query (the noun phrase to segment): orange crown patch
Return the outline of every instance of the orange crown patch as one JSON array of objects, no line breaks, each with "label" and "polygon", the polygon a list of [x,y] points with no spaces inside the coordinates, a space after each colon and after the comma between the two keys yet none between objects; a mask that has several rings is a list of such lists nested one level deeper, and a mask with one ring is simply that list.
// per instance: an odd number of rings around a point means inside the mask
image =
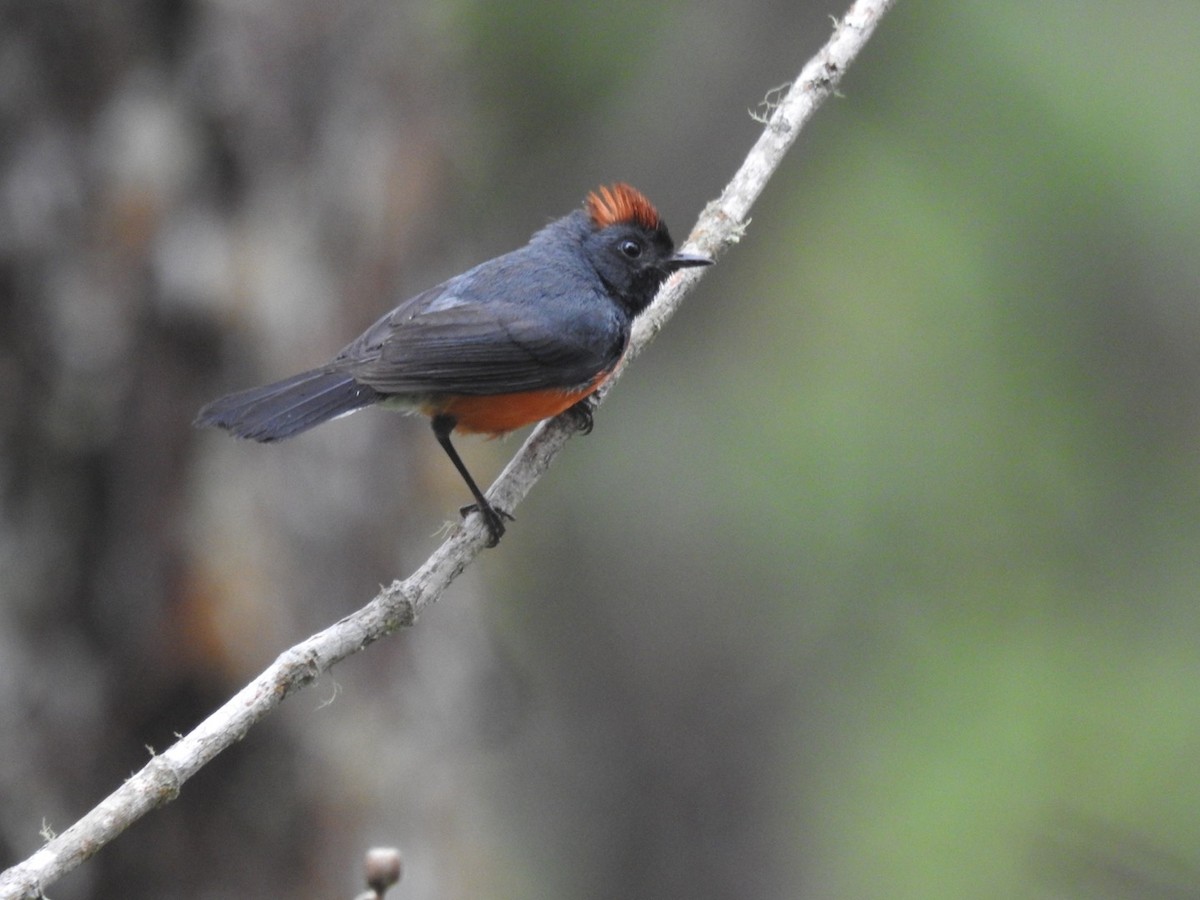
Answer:
[{"label": "orange crown patch", "polygon": [[657,230],[661,224],[661,219],[655,207],[642,193],[626,183],[617,183],[609,187],[603,186],[588,194],[586,208],[591,218],[599,229],[618,223],[634,223],[651,230]]}]

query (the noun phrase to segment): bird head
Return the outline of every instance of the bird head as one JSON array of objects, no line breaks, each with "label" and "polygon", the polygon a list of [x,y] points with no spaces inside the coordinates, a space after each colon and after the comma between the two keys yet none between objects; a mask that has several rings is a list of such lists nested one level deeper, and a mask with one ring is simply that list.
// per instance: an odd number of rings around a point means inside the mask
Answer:
[{"label": "bird head", "polygon": [[611,295],[635,316],[647,307],[667,277],[680,268],[710,265],[714,261],[707,255],[696,253],[677,253],[665,223],[646,196],[627,184],[618,183],[608,187],[601,187],[588,195],[585,206],[592,227],[584,242],[584,252]]}]

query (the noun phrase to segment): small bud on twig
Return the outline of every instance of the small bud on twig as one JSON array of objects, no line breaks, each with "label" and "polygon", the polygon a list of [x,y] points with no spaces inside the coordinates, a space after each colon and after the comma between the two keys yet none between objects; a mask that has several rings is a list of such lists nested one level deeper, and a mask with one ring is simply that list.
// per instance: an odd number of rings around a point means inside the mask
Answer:
[{"label": "small bud on twig", "polygon": [[375,892],[377,897],[382,900],[387,890],[399,882],[403,873],[403,865],[400,853],[397,849],[388,847],[375,847],[367,851],[364,860],[366,884]]}]

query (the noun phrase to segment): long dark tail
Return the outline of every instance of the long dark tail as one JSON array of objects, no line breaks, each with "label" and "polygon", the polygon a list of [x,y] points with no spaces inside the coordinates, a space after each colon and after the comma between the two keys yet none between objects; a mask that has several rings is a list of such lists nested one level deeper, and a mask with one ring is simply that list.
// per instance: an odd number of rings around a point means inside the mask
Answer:
[{"label": "long dark tail", "polygon": [[214,426],[224,428],[236,436],[263,442],[282,440],[336,417],[377,402],[383,396],[342,371],[311,370],[274,383],[233,393],[210,403],[200,410],[194,422],[197,427]]}]

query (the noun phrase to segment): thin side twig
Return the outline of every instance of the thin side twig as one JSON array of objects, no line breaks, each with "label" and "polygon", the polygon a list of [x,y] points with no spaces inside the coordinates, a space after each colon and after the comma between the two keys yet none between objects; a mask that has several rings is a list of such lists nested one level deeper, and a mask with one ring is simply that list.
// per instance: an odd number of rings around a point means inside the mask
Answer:
[{"label": "thin side twig", "polygon": [[[282,653],[269,667],[169,749],[156,756],[83,817],[28,858],[0,874],[0,900],[40,897],[46,887],[79,865],[147,813],[179,796],[183,783],[277,707],[288,694],[313,682],[331,666],[400,628],[412,624],[424,609],[433,603],[483,549],[489,536],[479,516],[472,516],[443,542],[415,573],[385,588],[363,608]],[[766,105],[764,130],[719,198],[705,208],[685,245],[718,255],[742,237],[748,212],[805,123],[836,88],[842,76],[895,0],[856,0],[819,53],[808,62],[786,93],[774,90]],[[502,509],[513,510],[524,499],[572,434],[571,423],[557,420],[538,425],[493,485],[488,498]],[[622,369],[652,341],[700,278],[701,270],[691,269],[670,278],[650,308],[637,320]],[[598,402],[622,374],[619,370],[606,384]]]}]

